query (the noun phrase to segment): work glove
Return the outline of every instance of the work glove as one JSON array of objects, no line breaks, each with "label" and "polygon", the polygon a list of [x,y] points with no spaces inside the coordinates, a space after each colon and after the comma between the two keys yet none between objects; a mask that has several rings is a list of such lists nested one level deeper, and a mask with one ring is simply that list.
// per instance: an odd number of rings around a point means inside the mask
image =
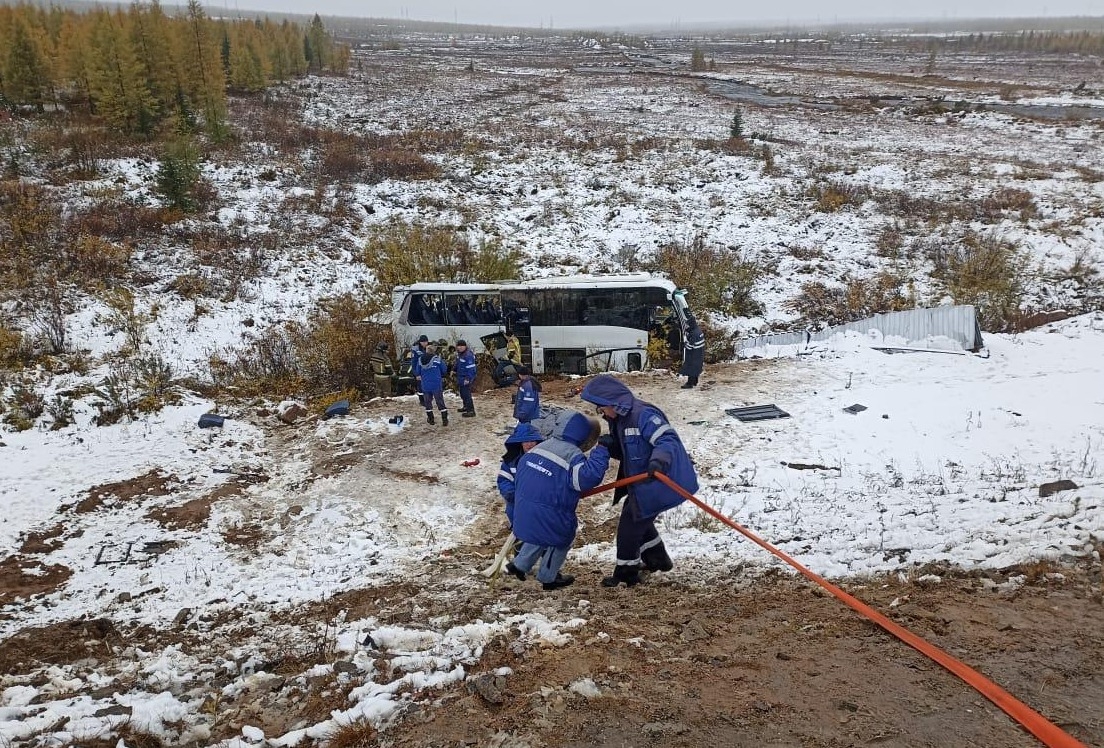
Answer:
[{"label": "work glove", "polygon": [[597,444],[604,447],[612,454],[617,444],[617,438],[609,434],[604,434],[598,437]]},{"label": "work glove", "polygon": [[648,465],[648,472],[649,478],[655,478],[657,473],[665,474],[668,466],[661,460],[657,458],[653,458]]}]

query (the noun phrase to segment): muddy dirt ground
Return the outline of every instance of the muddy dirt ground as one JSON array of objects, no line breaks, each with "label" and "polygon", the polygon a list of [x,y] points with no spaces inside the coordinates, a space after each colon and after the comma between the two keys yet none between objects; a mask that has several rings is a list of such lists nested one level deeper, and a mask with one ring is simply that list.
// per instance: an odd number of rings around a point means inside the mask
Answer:
[{"label": "muddy dirt ground", "polygon": [[[1038,743],[985,699],[937,665],[842,606],[813,585],[785,574],[745,568],[704,569],[684,561],[672,575],[656,575],[635,589],[606,590],[598,584],[604,569],[582,569],[574,587],[547,594],[534,582],[506,582],[469,599],[472,616],[483,605],[581,615],[589,622],[567,647],[514,653],[506,640],[487,651],[473,673],[509,667],[514,674],[473,688],[456,688],[407,714],[403,722],[382,735],[382,746],[528,745],[567,746],[858,746],[1032,746]],[[887,578],[848,582],[845,587],[903,625],[972,665],[1087,744],[1104,746],[1104,633],[1099,570],[1031,568],[972,576],[941,569],[938,583]],[[602,695],[590,698],[568,690],[570,684],[590,678]],[[1002,584],[1016,573],[1028,576],[1024,586]],[[419,601],[434,594],[424,589]]]}]

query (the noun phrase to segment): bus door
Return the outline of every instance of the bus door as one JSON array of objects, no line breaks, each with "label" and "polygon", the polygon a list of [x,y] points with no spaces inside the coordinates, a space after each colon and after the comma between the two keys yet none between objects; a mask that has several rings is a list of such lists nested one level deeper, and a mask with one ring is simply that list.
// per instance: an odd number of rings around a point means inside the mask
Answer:
[{"label": "bus door", "polygon": [[502,311],[506,332],[517,337],[522,350],[522,363],[530,367],[534,373],[543,373],[543,357],[534,355],[532,347],[531,322],[531,314],[527,298],[524,292],[503,292],[501,300],[502,304]]},{"label": "bus door", "polygon": [[680,335],[679,347],[686,340],[688,333],[688,320],[691,313],[685,298],[685,290],[681,289],[676,289],[671,296],[671,301],[677,318]]}]

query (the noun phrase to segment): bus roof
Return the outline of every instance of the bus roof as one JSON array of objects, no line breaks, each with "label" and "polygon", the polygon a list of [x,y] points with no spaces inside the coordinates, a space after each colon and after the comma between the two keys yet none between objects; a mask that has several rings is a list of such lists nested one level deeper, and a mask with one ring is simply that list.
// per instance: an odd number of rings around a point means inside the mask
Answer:
[{"label": "bus roof", "polygon": [[539,278],[522,281],[504,281],[492,283],[468,283],[422,282],[394,288],[394,292],[424,292],[483,293],[511,290],[554,288],[590,288],[647,287],[658,287],[672,292],[677,289],[673,282],[666,278],[645,273],[632,274],[586,275],[560,276]]}]

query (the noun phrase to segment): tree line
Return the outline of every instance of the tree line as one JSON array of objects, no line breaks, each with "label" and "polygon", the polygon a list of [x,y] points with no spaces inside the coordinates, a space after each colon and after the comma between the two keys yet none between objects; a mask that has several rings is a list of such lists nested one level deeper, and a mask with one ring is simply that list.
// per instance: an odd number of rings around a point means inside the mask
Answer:
[{"label": "tree line", "polygon": [[201,127],[216,139],[225,133],[227,91],[256,92],[271,84],[311,72],[344,72],[349,63],[350,49],[334,42],[317,14],[306,29],[286,21],[209,18],[197,0],[191,0],[181,15],[167,15],[156,0],[113,10],[100,8],[83,13],[54,6],[44,8],[29,4],[0,7],[0,104],[13,111],[67,110],[101,118],[109,125],[128,134],[152,134],[162,122],[170,118]]},{"label": "tree line", "polygon": [[1010,51],[1063,54],[1104,55],[1104,32],[1087,30],[1077,31],[1046,31],[1024,30],[1017,33],[981,33],[944,37],[931,40],[927,43],[946,50],[979,52]]}]

